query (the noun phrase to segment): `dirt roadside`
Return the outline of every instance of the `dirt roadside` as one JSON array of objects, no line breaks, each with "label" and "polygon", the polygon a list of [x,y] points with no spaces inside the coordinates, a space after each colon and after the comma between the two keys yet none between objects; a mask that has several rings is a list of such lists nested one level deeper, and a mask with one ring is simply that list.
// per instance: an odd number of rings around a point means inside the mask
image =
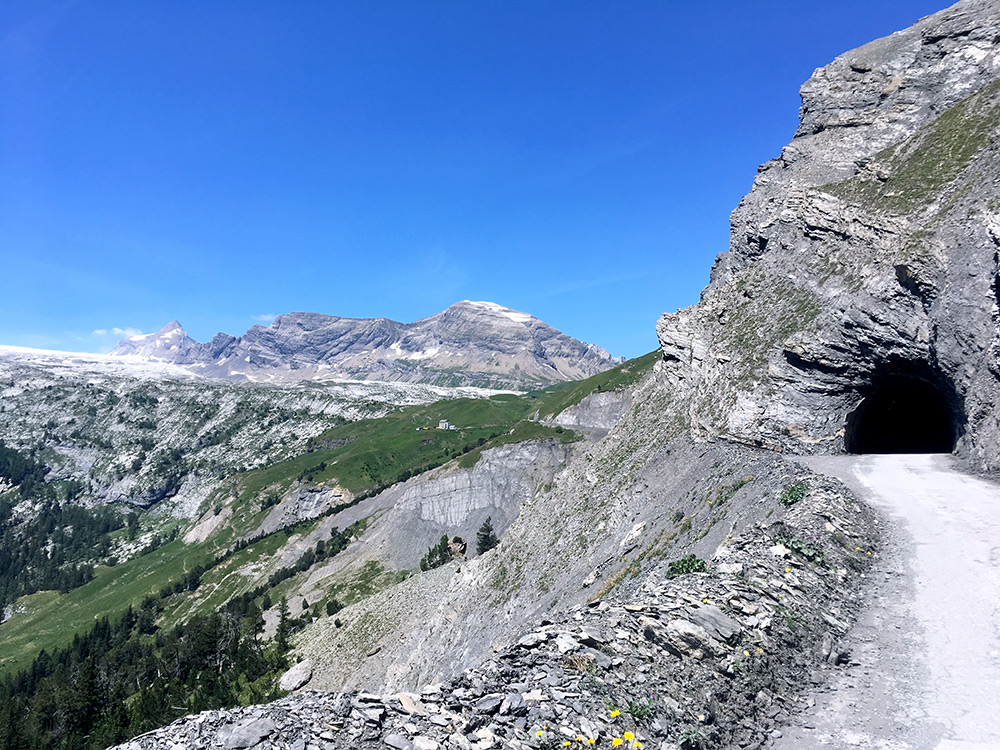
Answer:
[{"label": "dirt roadside", "polygon": [[869,605],[843,642],[852,658],[831,681],[802,698],[802,710],[771,744],[772,750],[863,747],[884,750],[1000,748],[1000,485],[964,474],[950,455],[883,455],[810,458],[805,462],[815,471],[840,478],[887,519],[887,544],[870,575]]}]

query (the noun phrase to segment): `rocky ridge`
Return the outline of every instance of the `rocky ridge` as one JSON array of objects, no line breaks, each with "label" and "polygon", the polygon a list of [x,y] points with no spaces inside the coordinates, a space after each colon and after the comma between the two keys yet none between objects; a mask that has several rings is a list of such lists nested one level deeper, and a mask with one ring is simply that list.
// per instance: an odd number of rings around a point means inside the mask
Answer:
[{"label": "rocky ridge", "polygon": [[450,397],[481,397],[485,391],[403,383],[354,383],[332,382],[294,386],[216,383],[189,374],[180,367],[100,356],[0,348],[0,439],[15,447],[43,447],[55,472],[50,480],[73,479],[85,483],[95,502],[125,502],[143,507],[176,496],[178,514],[189,517],[219,485],[220,479],[249,468],[266,465],[305,451],[309,438],[345,420],[380,417],[399,406],[427,403]]},{"label": "rocky ridge", "polygon": [[491,302],[462,301],[435,315],[407,324],[383,318],[353,319],[310,313],[279,314],[270,326],[255,325],[239,338],[220,332],[208,343],[194,341],[175,320],[157,332],[123,339],[111,354],[172,363],[209,377],[273,382],[310,380],[349,379],[429,383],[438,385],[520,389],[567,380],[581,379],[613,367],[621,361],[599,347],[570,338],[532,316]]},{"label": "rocky ridge", "polygon": [[[389,747],[400,750],[578,747],[624,745],[639,747],[761,746],[796,707],[796,693],[822,677],[821,671],[851,660],[837,645],[856,611],[879,522],[837,482],[802,473],[811,490],[776,523],[761,522],[719,549],[708,572],[668,578],[662,569],[628,596],[592,600],[543,621],[512,645],[454,679],[395,694],[300,692],[270,705],[206,713],[184,719],[119,746],[126,750],[176,747],[293,748]],[[295,666],[287,687],[309,682],[311,664]]]},{"label": "rocky ridge", "polygon": [[957,438],[957,450],[979,468],[995,468],[1000,462],[996,409],[1000,398],[996,361],[998,347],[997,264],[1000,169],[995,135],[1000,125],[1000,99],[995,81],[1000,74],[1000,5],[982,0],[964,0],[902,31],[849,52],[815,73],[802,88],[801,124],[789,146],[760,169],[752,189],[731,216],[731,248],[716,260],[711,283],[696,306],[663,317],[657,326],[671,387],[685,394],[684,414],[696,437],[724,436],[796,452],[841,452],[850,448],[851,424],[866,400],[886,384],[905,377],[929,384],[939,395]]}]

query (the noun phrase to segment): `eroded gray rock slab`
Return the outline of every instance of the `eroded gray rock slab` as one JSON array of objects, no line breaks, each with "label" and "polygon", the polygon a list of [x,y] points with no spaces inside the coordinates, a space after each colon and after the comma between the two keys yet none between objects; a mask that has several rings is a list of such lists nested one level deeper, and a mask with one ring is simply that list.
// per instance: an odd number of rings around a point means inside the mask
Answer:
[{"label": "eroded gray rock slab", "polygon": [[224,726],[218,730],[215,740],[218,746],[231,750],[254,747],[276,730],[276,725],[270,718],[265,717],[254,719],[248,719],[234,725]]},{"label": "eroded gray rock slab", "polygon": [[308,683],[312,676],[313,668],[313,664],[311,660],[306,659],[293,666],[282,675],[279,680],[279,686],[281,690],[288,691],[293,691],[302,687]]}]

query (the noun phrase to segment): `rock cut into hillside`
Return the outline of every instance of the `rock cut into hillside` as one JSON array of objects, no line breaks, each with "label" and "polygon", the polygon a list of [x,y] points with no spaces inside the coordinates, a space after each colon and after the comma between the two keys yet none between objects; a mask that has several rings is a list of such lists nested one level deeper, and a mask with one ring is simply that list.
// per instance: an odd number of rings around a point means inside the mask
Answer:
[{"label": "rock cut into hillside", "polygon": [[998,248],[1000,244],[1000,169],[996,135],[1000,126],[1000,6],[993,2],[966,0],[909,28],[846,53],[817,71],[802,88],[801,124],[791,143],[759,170],[752,190],[731,215],[731,248],[717,259],[710,284],[696,306],[662,317],[658,329],[670,386],[686,395],[685,416],[698,438],[728,437],[798,453],[911,449],[891,434],[926,431],[916,448],[959,452],[982,469],[1000,466],[998,359],[1000,333]]}]

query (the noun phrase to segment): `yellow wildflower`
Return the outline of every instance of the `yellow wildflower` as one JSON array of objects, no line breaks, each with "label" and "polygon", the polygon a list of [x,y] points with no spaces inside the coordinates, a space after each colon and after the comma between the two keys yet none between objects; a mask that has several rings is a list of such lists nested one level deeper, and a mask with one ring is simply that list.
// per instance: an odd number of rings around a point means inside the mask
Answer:
[{"label": "yellow wildflower", "polygon": [[563,747],[566,747],[570,746],[571,742],[569,740],[565,740],[562,744]]},{"label": "yellow wildflower", "polygon": [[614,718],[618,717],[620,714],[620,710],[616,709],[613,709],[610,713],[610,717]]},{"label": "yellow wildflower", "polygon": [[704,600],[703,598],[703,603],[709,604],[708,603],[711,601],[707,598],[705,598]]},{"label": "yellow wildflower", "polygon": [[786,573],[791,572],[791,568],[790,567],[786,567],[785,571]]},{"label": "yellow wildflower", "polygon": [[635,739],[634,735],[631,731],[627,731],[623,733],[623,738],[627,741],[631,741]]},{"label": "yellow wildflower", "polygon": [[543,731],[542,730],[538,730],[537,732],[536,730],[536,736],[540,737],[543,735]]},{"label": "yellow wildflower", "polygon": [[698,714],[697,719],[699,722],[704,722],[705,719],[704,715],[699,715]]},{"label": "yellow wildflower", "polygon": [[592,745],[594,745],[596,742],[597,741],[593,738],[588,738],[587,740],[587,744]]},{"label": "yellow wildflower", "polygon": [[578,735],[576,738],[577,743],[578,742],[582,742],[583,741],[583,737]]},{"label": "yellow wildflower", "polygon": [[612,746],[614,747],[618,747],[622,745],[623,741],[621,737],[614,737],[612,740]]},{"label": "yellow wildflower", "polygon": [[763,654],[764,652],[763,648],[759,647],[758,646],[755,650],[756,653],[759,654]]},{"label": "yellow wildflower", "polygon": [[639,750],[643,747],[643,744],[639,741],[635,741],[633,744],[633,748],[635,748]]},{"label": "yellow wildflower", "polygon": [[743,653],[744,656],[748,657],[750,656],[750,652],[748,650],[744,650]]}]

